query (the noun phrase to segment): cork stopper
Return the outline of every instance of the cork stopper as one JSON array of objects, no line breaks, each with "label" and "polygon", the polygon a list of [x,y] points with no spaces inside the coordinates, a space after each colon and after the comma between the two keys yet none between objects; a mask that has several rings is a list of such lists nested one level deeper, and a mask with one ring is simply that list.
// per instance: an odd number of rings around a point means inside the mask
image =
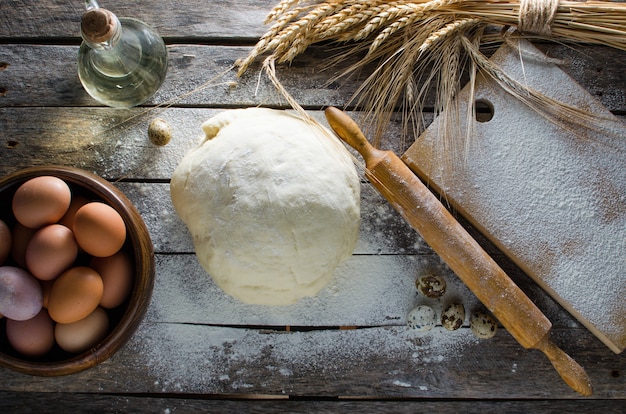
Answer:
[{"label": "cork stopper", "polygon": [[111,39],[117,30],[118,21],[114,14],[106,9],[99,8],[90,10],[84,13],[81,20],[81,31],[83,38],[87,41],[94,43],[102,43]]}]

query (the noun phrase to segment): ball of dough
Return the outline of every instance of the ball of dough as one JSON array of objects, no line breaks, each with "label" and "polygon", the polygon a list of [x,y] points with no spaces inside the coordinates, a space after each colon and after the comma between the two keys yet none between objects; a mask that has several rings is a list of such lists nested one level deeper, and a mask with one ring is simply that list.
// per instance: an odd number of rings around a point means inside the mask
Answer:
[{"label": "ball of dough", "polygon": [[360,180],[352,159],[344,146],[331,137],[329,131],[313,126],[302,119],[285,111],[257,108],[249,108],[222,112],[204,123],[202,127],[206,136],[199,146],[186,154],[172,176],[170,190],[174,208],[191,232],[197,257],[201,265],[225,292],[248,304],[279,305],[291,304],[304,297],[315,295],[327,284],[338,264],[352,254],[358,238],[360,215]]}]

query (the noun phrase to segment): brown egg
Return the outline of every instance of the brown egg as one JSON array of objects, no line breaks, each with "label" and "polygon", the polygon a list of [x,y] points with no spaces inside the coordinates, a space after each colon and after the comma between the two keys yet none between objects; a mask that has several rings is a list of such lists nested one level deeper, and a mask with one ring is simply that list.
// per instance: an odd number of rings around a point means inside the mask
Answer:
[{"label": "brown egg", "polygon": [[128,296],[131,290],[133,282],[133,270],[132,261],[129,255],[125,251],[120,251],[113,255],[108,257],[96,257],[92,259],[90,266],[99,273],[103,280],[104,290],[100,305],[105,308],[111,309],[121,305]]},{"label": "brown egg", "polygon": [[11,231],[7,224],[4,221],[0,220],[0,265],[2,265],[9,255],[11,251],[12,243],[12,238]]},{"label": "brown egg", "polygon": [[101,257],[111,256],[120,250],[123,245],[126,238],[126,227],[124,221],[117,211],[108,205],[100,202],[91,202],[81,207],[76,213],[73,228],[75,237],[80,247],[86,252],[94,256]]},{"label": "brown egg", "polygon": [[18,222],[29,228],[38,228],[44,225],[57,222],[67,211],[71,201],[71,192],[69,186],[61,179],[51,176],[39,176],[31,179],[22,184],[15,193],[12,200],[12,210],[14,215]]},{"label": "brown egg", "polygon": [[20,267],[26,268],[26,262],[25,258],[26,252],[27,247],[30,240],[37,230],[29,228],[17,222],[12,229],[12,236],[13,242],[11,250],[11,256]]},{"label": "brown egg", "polygon": [[54,345],[54,323],[44,308],[36,316],[28,320],[22,321],[16,321],[7,319],[6,328],[7,339],[13,348],[21,354],[34,357],[43,355],[50,351]]},{"label": "brown egg", "polygon": [[96,271],[88,267],[83,266],[79,266],[70,269],[61,274],[55,281],[51,289],[48,301],[48,312],[53,320],[60,323],[70,323],[75,322],[87,316],[97,308],[103,294],[103,284],[102,279]]},{"label": "brown egg", "polygon": [[26,266],[33,276],[41,280],[51,280],[55,278],[72,265],[76,259],[78,252],[78,246],[71,230],[60,224],[52,224],[42,228],[35,233],[28,244],[25,257],[26,261]]},{"label": "brown egg", "polygon": [[72,199],[71,203],[67,211],[63,217],[57,222],[63,225],[69,228],[69,229],[73,229],[73,223],[75,215],[78,209],[90,201],[85,197],[80,195],[75,195]]},{"label": "brown egg", "polygon": [[65,324],[60,323],[56,324],[54,335],[59,346],[66,351],[74,353],[83,352],[96,345],[106,336],[109,326],[109,322],[107,314],[103,309],[98,307],[94,311],[84,318],[73,323]]}]

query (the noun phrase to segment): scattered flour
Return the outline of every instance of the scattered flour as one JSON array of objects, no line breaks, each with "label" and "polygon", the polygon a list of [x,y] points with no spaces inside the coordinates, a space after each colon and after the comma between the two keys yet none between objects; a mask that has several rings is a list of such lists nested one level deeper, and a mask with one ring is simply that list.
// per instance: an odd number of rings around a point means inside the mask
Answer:
[{"label": "scattered flour", "polygon": [[[140,356],[135,363],[154,376],[154,387],[158,392],[251,393],[291,393],[294,386],[314,376],[317,383],[338,380],[355,381],[355,370],[370,370],[373,376],[387,375],[389,386],[429,384],[435,379],[428,377],[428,366],[450,363],[463,356],[465,348],[476,344],[477,340],[467,327],[451,332],[439,326],[427,333],[413,332],[406,327],[406,315],[415,305],[428,304],[438,312],[450,301],[464,303],[468,316],[473,307],[479,306],[477,299],[437,257],[431,254],[420,256],[393,255],[370,256],[354,256],[340,267],[329,286],[316,296],[286,307],[272,307],[244,304],[221,292],[199,265],[186,255],[157,255],[157,274],[152,302],[142,325],[130,344],[132,354]],[[427,272],[434,272],[446,278],[449,289],[442,299],[429,299],[416,293],[415,278]],[[271,326],[318,327],[311,331],[271,331]],[[405,369],[394,372],[386,372],[387,363],[398,367],[398,361],[406,361]],[[365,328],[347,330],[331,329],[336,326],[369,326]]]},{"label": "scattered flour", "polygon": [[[354,377],[354,369],[369,369],[382,374],[388,360],[406,360],[406,368],[387,373],[390,384],[402,387],[412,387],[416,380],[422,383],[428,379],[415,376],[433,364],[449,363],[463,356],[463,349],[478,342],[467,327],[451,333],[439,327],[426,334],[419,335],[403,327],[372,328],[351,330],[318,330],[306,332],[268,332],[250,329],[181,324],[143,324],[129,345],[134,355],[140,355],[136,362],[154,376],[153,386],[160,392],[231,392],[238,391],[261,392],[265,389],[268,393],[281,386],[288,394],[292,384],[309,377],[341,379],[345,376]],[[177,363],[172,365],[173,354]]]},{"label": "scattered flour", "polygon": [[[415,306],[424,304],[432,307],[438,312],[450,302],[463,303],[466,307],[466,316],[479,305],[477,299],[457,277],[434,256],[354,256],[342,264],[327,287],[314,297],[304,299],[293,305],[274,307],[244,304],[224,294],[191,256],[179,255],[157,255],[157,274],[152,302],[145,319],[149,322],[191,323],[212,325],[265,326],[383,326],[404,324],[408,313]],[[442,299],[429,299],[416,293],[415,278],[428,272],[435,272],[444,276],[448,286],[447,292]]]}]

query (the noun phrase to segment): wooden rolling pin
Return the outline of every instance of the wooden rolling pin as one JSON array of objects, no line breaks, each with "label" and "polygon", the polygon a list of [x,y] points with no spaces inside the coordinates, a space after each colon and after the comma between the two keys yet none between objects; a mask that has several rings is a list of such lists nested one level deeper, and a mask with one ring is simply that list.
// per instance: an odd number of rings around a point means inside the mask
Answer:
[{"label": "wooden rolling pin", "polygon": [[369,143],[355,122],[345,112],[330,106],[325,112],[329,124],[337,134],[341,138],[361,154],[366,162],[365,174],[368,179],[460,278],[476,296],[494,315],[507,330],[523,347],[541,350],[549,359],[564,381],[578,393],[587,396],[593,394],[590,380],[583,368],[550,340],[549,333],[552,324],[547,318],[455,219],[436,197],[393,152],[378,150]]}]

